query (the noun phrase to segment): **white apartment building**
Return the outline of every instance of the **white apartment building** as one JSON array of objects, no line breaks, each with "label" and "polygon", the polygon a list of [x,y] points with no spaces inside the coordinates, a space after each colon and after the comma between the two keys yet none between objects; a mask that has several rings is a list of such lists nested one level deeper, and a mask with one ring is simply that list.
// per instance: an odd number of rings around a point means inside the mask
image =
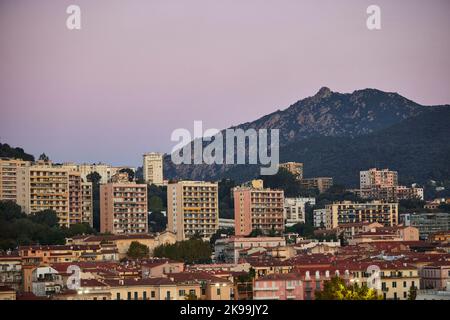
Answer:
[{"label": "white apartment building", "polygon": [[147,153],[143,155],[143,173],[144,181],[148,184],[163,185],[163,155],[158,153]]},{"label": "white apartment building", "polygon": [[311,197],[301,197],[297,198],[284,198],[284,217],[286,226],[290,226],[294,225],[298,223],[305,223],[305,210],[306,204],[312,205],[316,204],[315,198]]}]

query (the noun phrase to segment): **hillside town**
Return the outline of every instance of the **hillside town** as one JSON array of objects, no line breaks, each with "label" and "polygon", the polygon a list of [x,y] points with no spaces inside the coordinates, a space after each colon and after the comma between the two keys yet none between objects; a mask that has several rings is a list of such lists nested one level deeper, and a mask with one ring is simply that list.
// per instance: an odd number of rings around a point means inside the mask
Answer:
[{"label": "hillside town", "polygon": [[[271,188],[273,181],[258,178],[223,190],[219,181],[164,180],[162,154],[146,153],[143,157],[142,170],[128,167],[115,167],[104,164],[54,164],[45,156],[36,161],[8,158],[0,158],[0,217],[3,230],[9,228],[6,221],[20,221],[11,217],[15,214],[44,224],[57,217],[50,230],[62,230],[64,236],[59,241],[25,239],[19,233],[16,239],[2,240],[0,258],[0,300],[315,300],[327,295],[328,285],[337,280],[350,287],[355,285],[372,289],[376,299],[397,300],[450,300],[450,217],[448,209],[450,198],[425,201],[423,188],[415,184],[411,186],[399,185],[398,172],[387,169],[370,168],[360,172],[360,188],[342,190],[343,198],[324,202],[322,198],[334,188],[333,177],[304,177],[303,163],[291,162],[280,164],[278,175],[288,177],[289,183],[308,193],[301,196],[287,196],[293,193],[284,182]],[[222,193],[231,200],[232,217],[221,217]],[[165,205],[158,202],[149,190],[165,190]],[[405,203],[422,203],[419,211],[402,207]],[[165,219],[166,223],[157,229],[156,212]]]}]

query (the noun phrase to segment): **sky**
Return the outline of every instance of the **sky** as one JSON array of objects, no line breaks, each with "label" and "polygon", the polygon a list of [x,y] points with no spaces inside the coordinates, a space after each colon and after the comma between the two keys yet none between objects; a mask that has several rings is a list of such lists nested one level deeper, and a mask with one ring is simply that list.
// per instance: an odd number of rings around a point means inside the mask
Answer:
[{"label": "sky", "polygon": [[[36,156],[44,151],[55,162],[103,162],[115,165],[141,166],[143,152],[169,152],[177,144],[169,139],[176,128],[185,128],[192,132],[195,120],[203,120],[203,127],[221,129],[256,119],[314,94],[324,85],[337,92],[352,92],[359,89],[372,88],[398,93],[423,105],[450,104],[450,0],[308,0],[126,0],[0,0],[0,142],[23,148]],[[81,30],[69,30],[66,26],[66,7],[76,3],[81,9]],[[370,30],[366,27],[367,7],[373,3],[381,7],[381,30]]]}]

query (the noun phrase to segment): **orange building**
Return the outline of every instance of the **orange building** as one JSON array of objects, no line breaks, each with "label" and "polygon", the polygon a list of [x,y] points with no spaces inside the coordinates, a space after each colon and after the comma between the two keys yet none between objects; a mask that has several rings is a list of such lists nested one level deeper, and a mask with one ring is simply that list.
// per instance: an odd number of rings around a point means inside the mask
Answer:
[{"label": "orange building", "polygon": [[248,236],[253,230],[258,229],[266,233],[271,231],[280,232],[284,231],[284,192],[280,190],[274,190],[261,188],[247,187],[239,187],[234,189],[235,225],[235,234],[238,236]]}]

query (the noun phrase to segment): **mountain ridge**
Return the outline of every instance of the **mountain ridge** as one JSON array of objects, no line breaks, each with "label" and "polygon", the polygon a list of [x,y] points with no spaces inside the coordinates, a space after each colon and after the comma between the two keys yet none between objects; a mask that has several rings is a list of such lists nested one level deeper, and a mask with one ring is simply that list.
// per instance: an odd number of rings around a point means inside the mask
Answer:
[{"label": "mountain ridge", "polygon": [[[289,145],[313,138],[330,137],[357,138],[381,131],[409,119],[437,109],[450,107],[449,105],[437,106],[424,106],[406,98],[394,92],[386,92],[372,88],[356,90],[351,93],[342,93],[334,92],[327,87],[323,87],[314,95],[300,100],[283,110],[278,110],[253,121],[230,127],[232,129],[280,129],[280,145],[282,149]],[[170,178],[197,179],[216,179],[227,175],[227,165],[174,165],[170,160],[170,154],[165,159],[165,175]],[[280,150],[280,156],[282,160],[286,151]],[[292,161],[295,159],[284,159],[286,161]]]}]

